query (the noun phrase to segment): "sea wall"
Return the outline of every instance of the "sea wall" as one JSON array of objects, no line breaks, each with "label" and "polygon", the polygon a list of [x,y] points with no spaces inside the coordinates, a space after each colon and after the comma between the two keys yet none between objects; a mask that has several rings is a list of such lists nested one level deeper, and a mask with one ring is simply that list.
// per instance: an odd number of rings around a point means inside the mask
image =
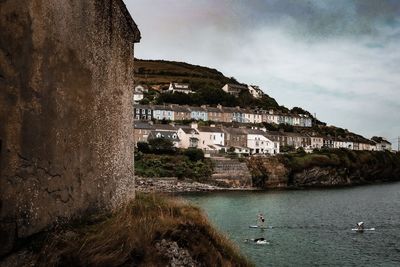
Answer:
[{"label": "sea wall", "polygon": [[213,170],[212,179],[216,181],[231,187],[252,187],[252,178],[248,168],[246,162],[241,162],[237,159],[217,158],[212,158],[213,166]]},{"label": "sea wall", "polygon": [[395,154],[390,152],[352,151],[343,149],[339,150],[324,151],[310,154],[297,153],[270,157],[253,157],[248,160],[248,164],[253,180],[253,185],[263,189],[275,188],[292,188],[325,187],[357,185],[381,182],[400,181],[400,153]]},{"label": "sea wall", "polygon": [[10,251],[17,239],[27,237],[44,229],[54,223],[93,210],[116,207],[134,195],[133,158],[133,114],[131,89],[133,85],[133,44],[140,40],[140,33],[121,0],[71,0],[67,1],[21,0],[2,0],[0,4],[0,242],[0,256]]}]

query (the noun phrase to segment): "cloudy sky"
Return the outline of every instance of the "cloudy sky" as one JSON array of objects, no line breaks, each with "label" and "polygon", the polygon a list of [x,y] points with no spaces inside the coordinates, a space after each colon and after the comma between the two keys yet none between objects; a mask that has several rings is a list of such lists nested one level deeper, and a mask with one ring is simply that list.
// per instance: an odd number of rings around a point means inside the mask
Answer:
[{"label": "cloudy sky", "polygon": [[258,85],[281,104],[288,107],[299,106],[317,114],[319,120],[351,130],[369,137],[376,135],[384,136],[391,140],[400,135],[400,1],[395,0],[212,0],[124,0],[142,33],[141,43],[136,46],[135,56],[144,59],[162,59],[180,61],[216,68],[228,76],[233,76],[241,82]]}]

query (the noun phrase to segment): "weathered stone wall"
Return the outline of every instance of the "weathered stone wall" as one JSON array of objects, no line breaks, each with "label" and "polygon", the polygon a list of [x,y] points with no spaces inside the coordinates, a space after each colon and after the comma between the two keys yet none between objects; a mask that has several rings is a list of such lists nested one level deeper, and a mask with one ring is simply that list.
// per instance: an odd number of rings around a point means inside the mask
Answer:
[{"label": "weathered stone wall", "polygon": [[43,229],[54,222],[63,218],[69,218],[91,209],[117,206],[129,197],[134,196],[133,157],[133,115],[131,90],[133,83],[133,43],[139,41],[141,35],[121,0],[1,0],[0,5],[0,194],[0,254],[10,250],[15,238],[26,237]]},{"label": "weathered stone wall", "polygon": [[241,162],[237,159],[217,158],[213,158],[213,172],[212,179],[224,183],[233,187],[252,187],[252,178],[250,173],[245,162]]}]

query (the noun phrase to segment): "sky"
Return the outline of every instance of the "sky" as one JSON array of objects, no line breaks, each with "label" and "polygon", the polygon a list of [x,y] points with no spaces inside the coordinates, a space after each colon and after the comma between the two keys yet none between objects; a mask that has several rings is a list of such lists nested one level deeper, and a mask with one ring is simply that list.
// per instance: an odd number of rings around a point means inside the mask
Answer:
[{"label": "sky", "polygon": [[299,106],[317,115],[317,118],[331,125],[342,127],[370,138],[375,135],[383,136],[393,143],[400,134],[400,0],[124,0],[142,35],[141,43],[135,45],[135,57],[143,59],[159,59],[179,61],[215,68],[222,72],[225,76],[232,77],[243,83],[259,85],[263,91],[277,100],[279,104],[289,107]]}]

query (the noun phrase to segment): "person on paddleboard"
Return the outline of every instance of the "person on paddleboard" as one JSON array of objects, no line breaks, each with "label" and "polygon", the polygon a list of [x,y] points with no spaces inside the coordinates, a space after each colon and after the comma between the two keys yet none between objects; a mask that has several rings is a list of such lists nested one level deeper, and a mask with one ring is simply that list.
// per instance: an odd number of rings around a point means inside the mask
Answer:
[{"label": "person on paddleboard", "polygon": [[362,232],[364,231],[364,223],[362,222],[358,222],[360,223],[357,223],[356,227],[357,231]]},{"label": "person on paddleboard", "polygon": [[265,223],[265,219],[264,215],[260,212],[258,216],[258,220],[260,228],[261,227],[263,227]]}]

